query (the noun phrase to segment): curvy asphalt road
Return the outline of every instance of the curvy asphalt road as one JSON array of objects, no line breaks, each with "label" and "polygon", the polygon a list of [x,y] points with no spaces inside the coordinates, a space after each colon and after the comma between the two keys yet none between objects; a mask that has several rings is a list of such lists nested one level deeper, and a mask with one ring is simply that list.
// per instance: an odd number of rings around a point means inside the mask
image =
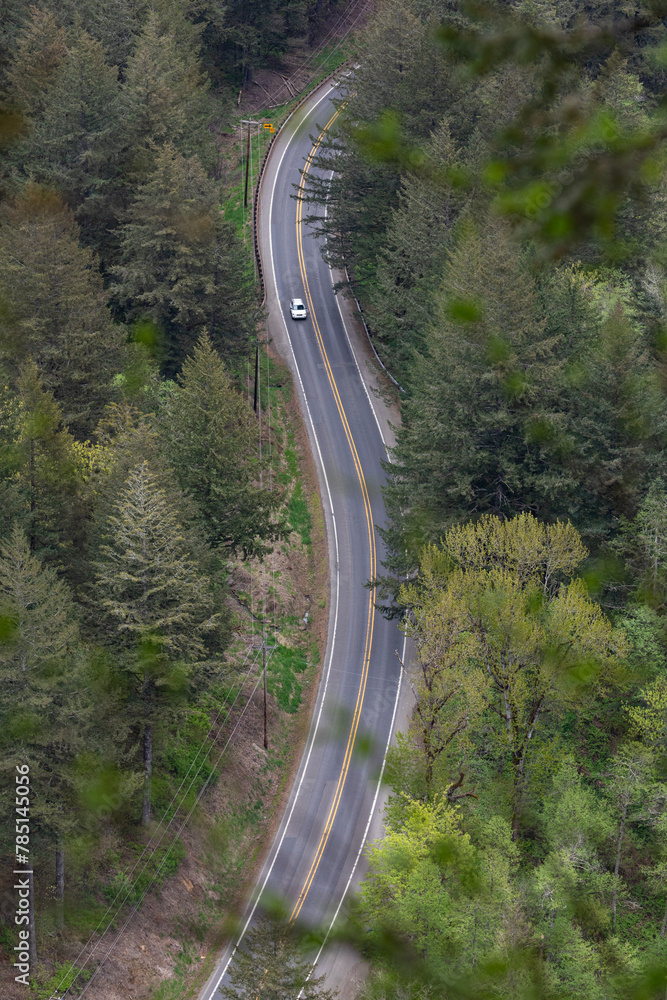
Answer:
[{"label": "curvy asphalt road", "polygon": [[[292,368],[318,472],[324,508],[330,569],[330,591],[328,637],[321,681],[307,745],[283,820],[258,882],[256,894],[245,915],[247,928],[263,892],[282,896],[293,919],[330,928],[355,873],[371,820],[378,810],[379,776],[396,715],[401,674],[395,651],[403,641],[396,627],[375,612],[372,593],[362,586],[381,566],[384,548],[374,526],[385,522],[381,487],[385,478],[380,462],[386,453],[378,419],[352,349],[329,269],[323,262],[319,245],[300,221],[304,205],[292,197],[301,179],[300,169],[311,170],[311,158],[320,133],[336,119],[332,86],[327,84],[293,115],[276,137],[262,180],[259,208],[259,234],[267,294],[268,328],[274,345]],[[212,1000],[225,976],[232,951],[226,950],[200,996],[202,1000]],[[292,297],[301,297],[309,308],[307,321],[292,321],[287,304]]]}]

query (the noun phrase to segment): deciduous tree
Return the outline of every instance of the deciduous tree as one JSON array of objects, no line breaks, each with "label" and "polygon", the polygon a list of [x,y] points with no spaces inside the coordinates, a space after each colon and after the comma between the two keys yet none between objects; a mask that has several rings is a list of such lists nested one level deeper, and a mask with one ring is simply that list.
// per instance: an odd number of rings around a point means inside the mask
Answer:
[{"label": "deciduous tree", "polygon": [[422,593],[416,584],[402,586],[398,601],[411,609],[414,625],[409,618],[405,628],[418,634],[421,643],[437,644],[439,635],[452,637],[447,659],[450,674],[449,687],[456,681],[456,666],[459,661],[466,671],[478,670],[488,686],[477,685],[487,705],[486,721],[506,750],[512,763],[512,820],[514,835],[518,836],[527,760],[543,714],[578,704],[587,691],[608,683],[616,666],[628,650],[624,634],[614,628],[588,594],[581,580],[568,580],[587,554],[578,534],[570,524],[543,525],[527,513],[506,521],[488,515],[477,521],[451,529],[443,538],[440,566],[445,555],[453,564],[439,585],[429,581]]}]

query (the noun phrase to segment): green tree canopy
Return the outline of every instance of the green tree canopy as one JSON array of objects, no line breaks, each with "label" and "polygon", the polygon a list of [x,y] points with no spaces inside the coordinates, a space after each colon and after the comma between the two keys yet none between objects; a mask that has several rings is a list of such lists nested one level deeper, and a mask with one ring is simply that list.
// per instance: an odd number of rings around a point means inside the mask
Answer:
[{"label": "green tree canopy", "polygon": [[160,422],[168,458],[182,487],[194,500],[201,514],[204,528],[210,544],[230,552],[241,550],[247,555],[266,552],[266,543],[283,536],[287,530],[277,512],[282,500],[281,490],[259,486],[260,465],[254,454],[255,429],[249,418],[248,405],[234,387],[222,361],[207,335],[199,340],[191,357],[186,358],[174,392],[167,398]]},{"label": "green tree canopy", "polygon": [[211,580],[191,556],[184,532],[172,502],[144,460],[132,470],[107,522],[107,542],[100,547],[100,557],[96,565],[95,600],[105,619],[108,639],[118,650],[127,685],[128,715],[140,732],[143,754],[144,785],[142,819],[144,826],[150,822],[154,738],[156,725],[163,723],[187,692],[209,657],[208,642],[215,648],[223,617],[217,608]]},{"label": "green tree canopy", "polygon": [[420,657],[436,655],[446,636],[443,664],[450,675],[449,688],[457,682],[463,697],[467,689],[461,678],[473,671],[477,678],[475,687],[486,703],[485,724],[495,734],[501,754],[507,753],[512,769],[512,821],[515,837],[519,829],[527,761],[543,715],[580,704],[586,693],[612,682],[615,669],[628,651],[624,633],[614,629],[579,579],[569,580],[586,555],[578,533],[570,524],[542,525],[528,513],[506,521],[487,515],[478,521],[450,529],[443,539],[441,550],[433,546],[424,551],[421,563],[422,583],[403,585],[398,600],[410,609],[404,627],[407,635],[416,639]]},{"label": "green tree canopy", "polygon": [[462,831],[457,811],[442,800],[426,803],[406,799],[400,812],[400,822],[391,822],[385,837],[368,848],[369,871],[361,887],[361,913],[370,922],[374,938],[397,935],[417,952],[435,974],[472,965],[492,953],[500,932],[503,917],[512,901],[511,875],[516,867],[518,853],[511,842],[509,826],[495,817],[487,833],[488,841],[484,855],[472,844],[470,835]]},{"label": "green tree canopy", "polygon": [[108,178],[112,136],[118,113],[119,84],[117,68],[106,64],[104,48],[83,30],[78,30],[67,40],[67,51],[42,99],[25,138],[11,153],[23,176],[27,175],[58,190],[72,208],[78,208],[87,199],[97,195],[101,178]]},{"label": "green tree canopy", "polygon": [[131,471],[107,524],[107,542],[100,550],[101,559],[97,564],[97,586],[101,596],[100,605],[107,615],[113,632],[122,645],[134,649],[145,639],[155,643],[170,658],[206,659],[205,635],[218,627],[206,581],[188,553],[183,531],[165,493],[144,460]]},{"label": "green tree canopy", "polygon": [[67,53],[67,48],[64,28],[58,25],[52,13],[32,6],[30,17],[23,26],[16,39],[16,50],[10,67],[7,73],[10,100],[16,103],[25,116],[33,117],[43,110],[45,96],[56,77],[59,69]]},{"label": "green tree canopy", "polygon": [[324,977],[311,976],[312,968],[306,951],[302,948],[298,929],[278,918],[262,914],[256,920],[236,952],[229,970],[230,985],[222,986],[221,991],[224,1000],[249,1000],[259,994],[267,1000],[282,1000],[301,995],[306,1000],[334,1000],[336,992],[323,989]]},{"label": "green tree canopy", "polygon": [[168,144],[157,156],[155,171],[139,189],[121,231],[121,263],[115,270],[117,283],[113,292],[129,320],[149,315],[163,332],[162,358],[168,371],[173,374],[204,328],[214,344],[226,355],[237,349],[244,337],[252,295],[236,235],[219,211],[216,187],[206,176],[197,157],[186,158]]},{"label": "green tree canopy", "polygon": [[191,51],[184,52],[174,34],[178,21],[174,25],[166,24],[154,9],[149,15],[126,69],[120,106],[123,120],[123,142],[127,158],[126,168],[135,183],[145,182],[156,168],[156,156],[166,144],[170,144],[185,158],[197,156],[206,167],[211,166],[213,157],[212,144],[209,128],[212,118],[212,108],[208,91],[208,83]]},{"label": "green tree canopy", "polygon": [[0,620],[2,627],[0,646],[0,766],[9,787],[15,784],[15,766],[28,764],[33,792],[30,803],[30,857],[36,865],[46,850],[52,855],[55,849],[56,897],[62,905],[64,890],[63,844],[65,837],[75,829],[78,818],[74,762],[85,743],[91,720],[90,701],[86,694],[75,607],[67,585],[34,555],[22,530],[16,524],[8,539],[0,548]]},{"label": "green tree canopy", "polygon": [[111,320],[96,260],[90,250],[80,246],[78,227],[71,212],[54,192],[30,182],[12,206],[5,206],[0,226],[0,292],[4,305],[0,328],[0,349],[3,366],[15,382],[19,367],[31,357],[36,364],[45,389],[53,394],[68,427],[77,437],[85,437],[93,430],[105,407],[114,395],[112,379],[122,369],[125,359],[125,331]]}]

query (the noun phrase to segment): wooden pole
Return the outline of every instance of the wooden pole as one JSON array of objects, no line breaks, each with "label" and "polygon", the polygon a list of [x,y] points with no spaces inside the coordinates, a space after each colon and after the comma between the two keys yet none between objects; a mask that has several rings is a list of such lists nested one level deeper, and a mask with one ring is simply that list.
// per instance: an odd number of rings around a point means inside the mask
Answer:
[{"label": "wooden pole", "polygon": [[248,201],[248,191],[249,169],[250,145],[250,123],[248,123],[247,147],[246,154],[246,165],[245,182],[244,205],[247,209]]},{"label": "wooden pole", "polygon": [[253,410],[257,413],[258,399],[258,380],[259,358],[259,342],[257,342],[256,348],[255,371],[254,394]]},{"label": "wooden pole", "polygon": [[263,682],[264,704],[264,749],[267,751],[268,747],[267,716],[267,675],[266,652],[266,642],[264,641],[262,646],[263,658]]}]

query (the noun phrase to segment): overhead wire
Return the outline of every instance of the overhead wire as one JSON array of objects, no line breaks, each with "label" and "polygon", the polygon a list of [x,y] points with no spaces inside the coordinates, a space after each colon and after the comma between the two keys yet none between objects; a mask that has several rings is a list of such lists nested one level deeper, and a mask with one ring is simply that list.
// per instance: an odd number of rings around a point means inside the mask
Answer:
[{"label": "overhead wire", "polygon": [[[163,841],[199,774],[212,748],[212,742],[207,752],[201,762],[197,771],[156,844],[150,844],[157,835],[164,821],[163,816],[127,877],[128,879],[133,876],[147,852],[150,852],[141,870],[132,883],[123,890],[118,891],[86,943],[81,949],[77,957],[70,965],[58,986],[54,991],[54,995],[60,992],[61,987],[90,945],[93,938],[100,930],[115,909],[108,924],[107,928],[125,903],[129,894],[136,886],[147,865]],[[202,750],[216,726],[231,694],[231,689],[219,708],[218,712],[179,786],[165,811],[165,817],[169,814]],[[257,659],[256,655],[238,688],[236,696],[227,714],[226,722],[234,707]],[[94,953],[102,938],[97,942],[63,995],[64,997]],[[253,648],[247,651],[241,667],[245,666]]]},{"label": "overhead wire", "polygon": [[[162,819],[127,877],[132,876],[149,850],[149,854],[134,883],[119,891],[77,957],[71,964],[52,996],[56,1000],[56,994],[64,998],[87,965],[103,938],[98,941],[63,993],[61,988],[122,895],[114,918],[124,905],[129,894],[136,886],[147,865],[163,841],[198,776],[212,748],[211,744],[181,800],[163,831],[157,843],[151,847],[151,842],[162,824]],[[210,774],[206,779],[191,808],[159,865],[132,911],[84,988],[82,997],[122,936],[167,860],[176,840],[187,824],[199,802],[241,721],[260,682],[259,677],[248,699]],[[314,61],[327,45],[329,39],[355,6],[363,7],[331,51],[332,55],[338,50],[365,12],[366,0],[357,0],[342,15],[320,44],[289,77],[290,82]],[[165,812],[168,815],[190,772],[216,724],[226,704],[226,698],[192,762]],[[268,342],[267,337],[267,370],[269,473],[269,485],[273,489],[270,397],[270,368]],[[260,487],[262,483],[261,378],[258,372],[258,427],[260,462]],[[264,560],[262,560],[263,643],[266,647],[266,597]],[[258,658],[259,649],[247,672],[227,715],[227,719],[237,702],[244,684]],[[252,142],[249,146],[249,163],[252,204],[254,209],[254,176],[252,166]],[[253,575],[251,569],[251,636],[254,641]],[[272,554],[272,585],[275,591],[275,550]],[[242,225],[245,241],[245,204],[242,198]],[[242,139],[241,144],[241,177],[243,177],[244,153]],[[259,170],[260,143],[258,130],[257,141],[257,164]],[[264,110],[269,104],[266,100],[256,111]],[[274,630],[276,627],[276,602],[274,597]],[[244,661],[244,666],[250,654],[249,649]],[[250,380],[248,358],[248,385]],[[269,654],[269,661],[273,653],[273,648]]]},{"label": "overhead wire", "polygon": [[[271,412],[270,375],[270,366],[269,339],[267,334],[266,344],[267,368],[268,430],[269,470],[269,490],[273,493],[273,460],[272,437]],[[275,543],[271,551],[271,566],[273,610],[273,622],[274,636],[276,635],[277,625],[276,615],[277,611],[277,601],[275,581]]]},{"label": "overhead wire", "polygon": [[142,894],[125,921],[121,929],[107,951],[104,957],[86,984],[81,994],[81,998],[84,997],[99,970],[104,964],[134,917],[147,893],[150,889],[166,863],[176,840],[184,830],[200,801],[209,783],[240,724],[261,680],[259,675],[257,681],[244,706],[235,725],[219,755],[211,771],[198,794],[194,803],[181,825],[172,843]]},{"label": "overhead wire", "polygon": [[[335,35],[341,25],[349,16],[352,10],[361,5],[362,9],[353,22],[344,32],[330,54],[335,53],[340,47],[366,11],[368,5],[367,0],[356,0],[347,7],[333,27],[329,29],[323,40],[319,44],[308,56],[290,75],[287,79],[290,84],[305,69],[309,68],[312,63],[326,47],[331,37]],[[271,106],[270,100],[266,100],[256,110],[260,111]]]}]

